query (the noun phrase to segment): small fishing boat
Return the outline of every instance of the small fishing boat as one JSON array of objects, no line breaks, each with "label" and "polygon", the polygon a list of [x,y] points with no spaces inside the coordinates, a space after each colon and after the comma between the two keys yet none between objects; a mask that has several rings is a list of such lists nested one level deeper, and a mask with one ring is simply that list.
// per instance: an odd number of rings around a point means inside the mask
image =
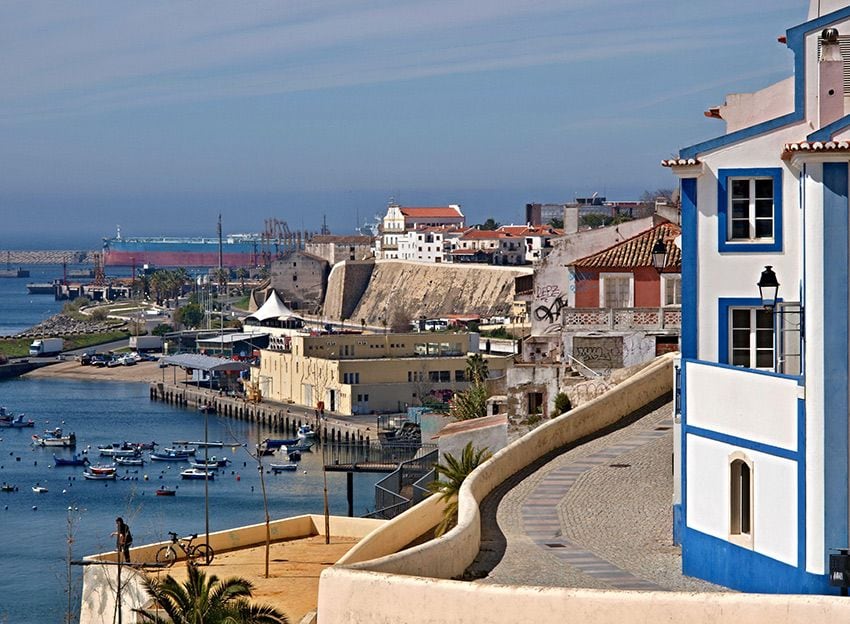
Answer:
[{"label": "small fishing boat", "polygon": [[312,438],[316,436],[316,433],[309,424],[303,424],[298,428],[297,435],[298,437],[303,439],[306,438]]},{"label": "small fishing boat", "polygon": [[292,445],[287,445],[281,448],[281,453],[287,454],[296,451],[301,452],[305,452],[310,451],[316,440],[304,438]]},{"label": "small fishing boat", "polygon": [[190,454],[183,452],[178,452],[166,449],[164,452],[152,452],[150,455],[150,461],[167,461],[171,462],[188,461],[190,458]]},{"label": "small fishing boat", "polygon": [[287,453],[288,459],[292,462],[296,462],[300,460],[302,456],[300,451],[294,450]]},{"label": "small fishing boat", "polygon": [[72,448],[76,446],[76,438],[74,433],[64,436],[60,427],[51,431],[45,431],[43,435],[32,435],[32,442],[34,446],[50,446]]},{"label": "small fishing boat", "polygon": [[260,445],[266,448],[273,449],[279,448],[283,446],[287,446],[296,444],[299,442],[299,438],[281,439],[267,438],[261,442]]},{"label": "small fishing boat", "polygon": [[140,455],[140,450],[136,446],[126,442],[121,443],[114,443],[111,445],[97,446],[101,456],[108,457],[135,457]]},{"label": "small fishing boat", "polygon": [[116,472],[106,473],[102,473],[94,472],[87,470],[83,472],[84,478],[90,480],[116,480]]},{"label": "small fishing boat", "polygon": [[172,443],[175,445],[172,447],[166,447],[163,452],[170,453],[180,453],[188,455],[196,455],[196,447],[190,446],[188,444],[182,444]]},{"label": "small fishing boat", "polygon": [[205,480],[203,479],[213,480],[215,476],[215,472],[206,470],[194,468],[191,468],[184,470],[180,473],[182,478],[186,480]]},{"label": "small fishing boat", "polygon": [[0,416],[0,427],[7,428],[21,428],[34,427],[34,421],[30,419],[25,419],[24,413],[13,417],[10,413],[9,415]]},{"label": "small fishing boat", "polygon": [[226,467],[230,461],[226,458],[217,459],[214,455],[208,459],[206,463],[201,459],[190,459],[189,462],[191,467],[201,469],[207,468],[213,470],[222,467]]},{"label": "small fishing boat", "polygon": [[210,404],[206,404],[208,405],[199,405],[197,410],[203,413],[215,413],[216,410],[214,405]]},{"label": "small fishing boat", "polygon": [[271,470],[275,473],[286,471],[296,471],[298,467],[297,464],[293,463],[281,464],[271,463],[270,466]]},{"label": "small fishing boat", "polygon": [[86,466],[89,462],[88,458],[84,456],[80,457],[75,453],[69,458],[64,458],[53,455],[55,466]]},{"label": "small fishing boat", "polygon": [[48,492],[48,488],[41,486],[37,484],[31,488],[33,493],[46,493]]},{"label": "small fishing boat", "polygon": [[122,466],[143,466],[145,462],[141,456],[127,457],[117,456],[113,458],[116,464]]},{"label": "small fishing boat", "polygon": [[162,486],[156,490],[156,496],[175,496],[177,491],[167,486]]},{"label": "small fishing boat", "polygon": [[0,491],[5,492],[15,492],[17,491],[17,487],[12,484],[4,482],[3,483],[0,487]]},{"label": "small fishing boat", "polygon": [[131,443],[132,445],[140,450],[146,450],[150,451],[155,449],[158,444],[154,441],[149,442],[143,442]]},{"label": "small fishing boat", "polygon": [[95,464],[88,467],[87,471],[93,474],[116,474],[116,468],[114,465],[100,464]]}]

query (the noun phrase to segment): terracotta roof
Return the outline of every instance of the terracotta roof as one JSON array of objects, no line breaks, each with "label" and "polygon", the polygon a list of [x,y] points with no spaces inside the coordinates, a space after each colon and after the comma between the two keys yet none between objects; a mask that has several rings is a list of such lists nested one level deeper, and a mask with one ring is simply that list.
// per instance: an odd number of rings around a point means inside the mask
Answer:
[{"label": "terracotta roof", "polygon": [[850,151],[850,141],[817,141],[813,142],[804,141],[793,143],[786,143],[783,148],[782,157],[784,159],[788,158],[796,153],[845,153]]},{"label": "terracotta roof", "polygon": [[664,167],[690,166],[700,164],[702,163],[699,159],[691,158],[686,159],[684,158],[674,158],[672,159],[662,160],[660,164]]},{"label": "terracotta roof", "polygon": [[652,266],[652,249],[659,238],[664,241],[668,253],[666,268],[679,268],[681,264],[681,251],[674,243],[674,239],[681,234],[681,228],[674,224],[666,222],[595,254],[576,260],[572,265],[583,267],[608,268],[630,268]]},{"label": "terracotta roof", "polygon": [[433,218],[462,218],[463,216],[459,209],[453,206],[441,206],[439,207],[399,207],[400,212],[406,217]]},{"label": "terracotta roof", "polygon": [[562,235],[562,231],[547,225],[536,226],[520,225],[505,225],[498,228],[500,232],[503,231],[515,236],[543,236],[547,235],[552,236],[558,236]]},{"label": "terracotta roof", "polygon": [[482,240],[493,239],[516,238],[507,232],[496,230],[486,230],[470,229],[461,236],[461,239],[473,239]]}]

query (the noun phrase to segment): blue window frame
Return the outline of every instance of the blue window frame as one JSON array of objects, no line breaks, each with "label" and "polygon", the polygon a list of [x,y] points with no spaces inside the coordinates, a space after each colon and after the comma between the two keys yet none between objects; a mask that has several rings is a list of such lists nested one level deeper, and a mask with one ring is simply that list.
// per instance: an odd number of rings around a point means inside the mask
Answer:
[{"label": "blue window frame", "polygon": [[718,303],[718,363],[763,370],[775,370],[775,331],[773,311],[762,309],[760,298],[719,298]]},{"label": "blue window frame", "polygon": [[778,168],[748,168],[744,169],[719,169],[718,174],[718,248],[720,252],[781,252],[783,248],[783,219],[782,170]]}]

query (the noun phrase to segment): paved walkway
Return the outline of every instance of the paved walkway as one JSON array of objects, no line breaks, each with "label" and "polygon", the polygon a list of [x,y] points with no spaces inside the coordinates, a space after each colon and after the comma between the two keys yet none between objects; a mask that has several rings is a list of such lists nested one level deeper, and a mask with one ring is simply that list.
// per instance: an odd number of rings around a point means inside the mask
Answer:
[{"label": "paved walkway", "polygon": [[486,577],[478,582],[605,589],[719,591],[723,588],[682,575],[679,549],[672,545],[672,403],[666,403],[628,426],[565,451],[515,484],[499,500],[483,506],[485,539],[498,544],[499,536],[486,536],[494,531],[502,533],[504,553]]}]

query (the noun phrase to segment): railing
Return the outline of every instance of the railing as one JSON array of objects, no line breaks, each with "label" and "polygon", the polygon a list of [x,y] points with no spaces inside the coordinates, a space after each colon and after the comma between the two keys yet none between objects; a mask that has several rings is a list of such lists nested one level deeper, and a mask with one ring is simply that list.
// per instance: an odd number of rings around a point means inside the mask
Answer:
[{"label": "railing", "polygon": [[591,329],[612,330],[628,330],[643,329],[647,330],[676,329],[681,328],[681,308],[561,308],[560,312],[562,321],[562,325],[565,330],[587,330]]},{"label": "railing", "polygon": [[605,380],[603,375],[595,371],[576,358],[569,354],[564,353],[565,357],[570,361],[571,366],[577,365],[582,368],[584,372],[579,371],[584,376],[591,376],[589,377],[602,381],[607,388],[610,384]]},{"label": "railing", "polygon": [[411,467],[416,467],[421,473],[426,471],[432,467],[425,458],[436,449],[436,445],[430,444],[394,444],[382,445],[373,443],[369,445],[357,444],[327,445],[324,450],[326,469],[331,471],[392,472],[404,461]]},{"label": "railing", "polygon": [[[438,459],[438,450],[434,449],[419,457],[399,464],[396,470],[377,482],[375,486],[375,498],[376,510],[363,517],[390,519],[395,517],[423,499],[430,493],[426,485],[435,479],[434,465]],[[411,498],[406,497],[400,493],[407,487],[411,488]],[[426,466],[430,466],[426,471],[422,468]]]}]

